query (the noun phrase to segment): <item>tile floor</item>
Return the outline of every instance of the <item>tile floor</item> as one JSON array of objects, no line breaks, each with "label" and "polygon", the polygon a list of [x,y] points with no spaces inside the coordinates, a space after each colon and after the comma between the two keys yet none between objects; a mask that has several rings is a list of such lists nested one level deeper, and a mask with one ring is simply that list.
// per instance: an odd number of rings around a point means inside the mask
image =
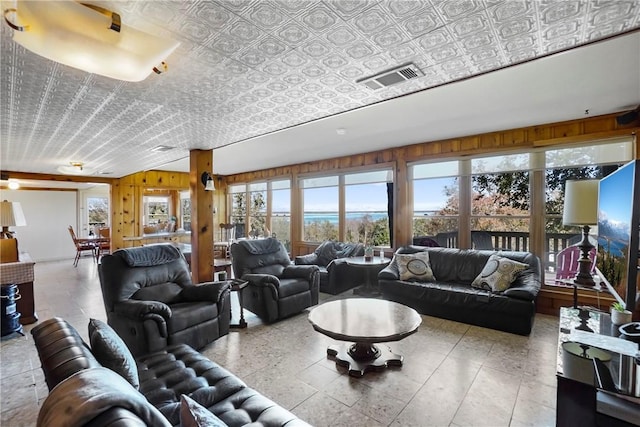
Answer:
[{"label": "tile floor", "polygon": [[[241,377],[246,383],[315,426],[555,426],[555,377],[558,318],[538,314],[532,335],[525,337],[426,316],[418,332],[399,342],[389,343],[393,350],[405,356],[404,367],[368,374],[356,380],[326,357],[326,347],[334,341],[314,331],[307,320],[307,311],[289,319],[267,326],[249,312],[247,329],[232,332],[203,349],[204,354]],[[35,289],[36,309],[40,320],[55,316],[63,317],[75,326],[86,339],[88,318],[93,317],[105,320],[96,264],[84,257],[75,269],[70,261],[37,263]],[[1,426],[35,426],[38,409],[47,393],[37,354],[29,333],[32,324],[25,328],[26,336],[2,337],[0,350]],[[322,293],[321,300],[336,298]]]}]

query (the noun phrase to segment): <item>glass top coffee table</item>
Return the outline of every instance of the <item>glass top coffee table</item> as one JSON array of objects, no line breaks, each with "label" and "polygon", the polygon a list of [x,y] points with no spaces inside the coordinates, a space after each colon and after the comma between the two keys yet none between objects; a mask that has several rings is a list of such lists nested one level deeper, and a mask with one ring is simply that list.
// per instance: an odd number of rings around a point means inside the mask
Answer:
[{"label": "glass top coffee table", "polygon": [[327,352],[328,356],[335,358],[336,364],[347,367],[351,376],[362,376],[369,370],[381,370],[389,366],[402,366],[403,356],[393,353],[389,347],[378,343],[398,341],[416,332],[422,320],[420,315],[412,308],[390,301],[367,298],[350,298],[325,303],[314,308],[309,315],[309,320],[315,330],[334,339],[341,341],[353,342],[353,344],[333,345],[328,347]]}]

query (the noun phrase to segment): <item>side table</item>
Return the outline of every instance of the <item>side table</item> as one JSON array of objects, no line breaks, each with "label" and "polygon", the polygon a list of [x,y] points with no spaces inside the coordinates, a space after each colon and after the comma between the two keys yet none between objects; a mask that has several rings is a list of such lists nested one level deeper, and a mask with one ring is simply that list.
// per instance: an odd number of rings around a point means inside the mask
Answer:
[{"label": "side table", "polygon": [[240,318],[238,324],[230,324],[231,328],[247,328],[247,323],[244,317],[243,308],[243,290],[247,287],[249,282],[243,280],[237,279],[229,280],[230,286],[231,291],[237,292],[238,296],[239,303],[240,309]]},{"label": "side table", "polygon": [[17,309],[21,314],[20,321],[21,324],[29,324],[37,322],[38,320],[35,310],[34,297],[34,267],[35,263],[27,252],[19,253],[19,262],[0,263],[0,284],[16,284],[21,297],[16,301]]},{"label": "side table", "polygon": [[376,297],[380,295],[380,292],[378,288],[377,274],[390,263],[391,259],[383,257],[374,257],[370,260],[365,259],[364,255],[359,257],[353,257],[345,258],[345,262],[350,266],[354,268],[361,268],[365,269],[366,281],[363,285],[353,290],[355,295]]}]

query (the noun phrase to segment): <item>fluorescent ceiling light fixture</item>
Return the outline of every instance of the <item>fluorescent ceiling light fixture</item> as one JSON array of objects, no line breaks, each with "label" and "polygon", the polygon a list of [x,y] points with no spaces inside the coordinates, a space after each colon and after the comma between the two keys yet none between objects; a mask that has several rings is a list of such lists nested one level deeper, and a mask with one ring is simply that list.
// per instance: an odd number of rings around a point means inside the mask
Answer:
[{"label": "fluorescent ceiling light fixture", "polygon": [[179,43],[168,39],[161,38],[121,24],[119,15],[96,5],[78,3],[74,1],[18,1],[16,9],[4,10],[6,22],[15,30],[13,40],[34,53],[56,62],[85,71],[119,80],[135,82],[144,80],[153,71],[160,74],[166,66],[163,61],[176,49]]}]

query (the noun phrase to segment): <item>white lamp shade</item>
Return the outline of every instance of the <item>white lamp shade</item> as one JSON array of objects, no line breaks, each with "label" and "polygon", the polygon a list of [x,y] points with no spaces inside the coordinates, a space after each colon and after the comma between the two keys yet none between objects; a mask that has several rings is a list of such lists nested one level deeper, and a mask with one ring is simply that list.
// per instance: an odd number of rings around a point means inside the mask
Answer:
[{"label": "white lamp shade", "polygon": [[27,49],[48,59],[88,72],[120,80],[135,82],[143,80],[177,48],[178,42],[157,37],[123,25],[119,33],[110,29],[111,19],[99,12],[73,1],[20,1],[17,8],[18,24],[29,27],[24,31],[15,31],[13,39]]},{"label": "white lamp shade", "polygon": [[564,204],[563,213],[563,225],[578,225],[580,226],[597,224],[598,190],[599,185],[599,180],[584,179],[586,180],[567,180],[565,186]]},{"label": "white lamp shade", "polygon": [[5,200],[5,201],[0,202],[0,226],[4,227],[19,226],[27,226],[26,222],[21,206],[19,202],[10,202]]}]

